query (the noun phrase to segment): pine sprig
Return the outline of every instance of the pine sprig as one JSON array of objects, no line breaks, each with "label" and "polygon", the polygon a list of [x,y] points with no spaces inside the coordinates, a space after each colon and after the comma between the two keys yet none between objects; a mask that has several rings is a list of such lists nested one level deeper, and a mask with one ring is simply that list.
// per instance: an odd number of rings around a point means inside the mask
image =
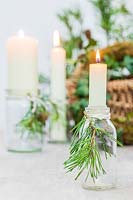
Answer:
[{"label": "pine sprig", "polygon": [[103,129],[96,126],[95,121],[91,121],[87,126],[86,122],[86,119],[85,115],[82,119],[73,129],[74,134],[73,139],[70,146],[70,155],[68,159],[64,163],[64,165],[67,170],[67,172],[70,172],[74,170],[74,169],[78,169],[78,172],[75,178],[76,181],[85,169],[87,172],[85,180],[87,180],[89,176],[93,179],[94,183],[96,178],[97,179],[99,175],[103,174],[107,173],[106,172],[102,163],[99,146],[98,145],[96,139],[97,137],[101,144],[102,152],[103,150],[105,154],[105,158],[108,159],[108,157],[112,156],[112,153],[106,142],[107,137],[110,141],[114,141],[120,144],[111,134]]},{"label": "pine sprig", "polygon": [[44,128],[46,121],[51,113],[49,108],[51,108],[51,111],[54,116],[54,117],[56,121],[59,117],[58,109],[56,104],[51,101],[50,99],[46,98],[43,96],[39,96],[38,98],[33,100],[32,98],[30,99],[29,97],[29,104],[30,104],[28,109],[27,110],[27,111],[20,121],[16,124],[16,127],[17,131],[23,135],[26,131],[30,133],[28,134],[33,134],[33,135],[37,133],[38,134],[43,135],[44,133]]},{"label": "pine sprig", "polygon": [[35,133],[43,134],[44,126],[47,119],[49,115],[49,113],[46,109],[46,108],[41,105],[37,105],[36,108],[36,109],[33,113],[32,109],[33,111],[33,104],[34,104],[31,100],[29,109],[24,116],[18,123],[16,126],[18,130],[19,131],[23,133],[23,132],[27,131],[32,134],[37,134]]}]

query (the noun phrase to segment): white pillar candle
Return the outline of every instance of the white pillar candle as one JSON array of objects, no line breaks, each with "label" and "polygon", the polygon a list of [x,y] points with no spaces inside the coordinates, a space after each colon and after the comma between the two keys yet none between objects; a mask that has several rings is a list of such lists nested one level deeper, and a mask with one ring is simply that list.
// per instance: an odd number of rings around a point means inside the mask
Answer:
[{"label": "white pillar candle", "polygon": [[89,106],[106,106],[106,89],[107,73],[107,65],[102,63],[100,63],[100,55],[98,50],[97,49],[96,58],[97,63],[95,64],[90,64],[89,73]]},{"label": "white pillar candle", "polygon": [[38,83],[38,73],[37,69],[38,61],[38,43],[36,39],[32,37],[26,36],[24,34],[23,30],[20,30],[17,35],[15,35],[9,38],[7,42],[8,65],[8,89],[12,91],[16,92],[20,94],[25,94],[29,93],[37,95]]},{"label": "white pillar candle", "polygon": [[51,96],[51,100],[57,104],[59,111],[60,113],[61,111],[61,116],[60,116],[58,121],[54,122],[51,122],[51,132],[50,134],[51,140],[56,141],[65,141],[66,139],[66,128],[64,124],[65,124],[66,118],[65,106],[66,94],[66,85],[65,87],[66,81],[66,71],[65,67],[66,63],[66,54],[65,50],[61,47],[60,40],[60,36],[58,31],[54,31],[53,40],[53,46],[51,54]]}]

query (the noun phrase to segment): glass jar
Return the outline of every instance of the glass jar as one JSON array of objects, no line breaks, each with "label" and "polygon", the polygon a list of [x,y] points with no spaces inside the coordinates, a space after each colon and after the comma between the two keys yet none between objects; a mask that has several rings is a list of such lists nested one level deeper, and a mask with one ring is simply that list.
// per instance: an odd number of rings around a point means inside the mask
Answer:
[{"label": "glass jar", "polygon": [[66,105],[61,103],[60,102],[60,107],[57,105],[59,105],[59,101],[56,105],[58,106],[57,109],[58,115],[57,117],[57,113],[52,112],[50,119],[50,125],[49,142],[52,143],[65,143],[67,142],[66,125]]},{"label": "glass jar", "polygon": [[6,102],[6,128],[7,126],[6,135],[6,143],[7,149],[8,151],[17,152],[37,152],[42,150],[43,140],[43,135],[39,133],[33,133],[27,129],[23,128],[20,126],[19,125],[22,119],[24,119],[30,108],[30,102],[28,96],[19,94],[18,92],[7,91]]},{"label": "glass jar", "polygon": [[[83,178],[83,184],[82,185],[84,189],[99,190],[110,189],[115,187],[116,185],[116,150],[117,146],[116,141],[110,139],[109,137],[105,136],[106,144],[110,151],[111,155],[106,159],[105,152],[102,147],[102,144],[97,135],[96,137],[96,141],[100,154],[103,166],[105,170],[105,174],[101,174],[95,181],[95,183],[89,176],[86,182]],[[85,110],[85,112],[87,116],[86,127],[93,119],[93,121],[95,124],[95,126],[104,130],[111,134],[111,135],[115,140],[116,138],[116,130],[113,124],[110,120],[110,109],[107,107],[90,107],[88,106]],[[82,178],[86,175],[84,173]],[[83,172],[85,173],[87,171]]]}]

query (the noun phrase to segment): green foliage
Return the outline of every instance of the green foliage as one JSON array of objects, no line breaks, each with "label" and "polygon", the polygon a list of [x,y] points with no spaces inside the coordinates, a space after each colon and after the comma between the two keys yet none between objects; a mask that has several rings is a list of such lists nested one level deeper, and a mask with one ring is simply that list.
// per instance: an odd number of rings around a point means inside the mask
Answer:
[{"label": "green foliage", "polygon": [[[96,9],[98,13],[98,19],[100,19],[100,26],[104,31],[106,36],[107,42],[108,45],[112,40],[115,41],[122,41],[126,39],[130,39],[132,36],[132,30],[130,30],[131,23],[129,19],[129,16],[132,17],[132,14],[129,12],[124,4],[124,3],[114,1],[115,0],[109,1],[111,0],[91,0],[92,3]],[[126,25],[123,24],[123,26],[119,20],[117,20],[121,18],[124,17],[125,22],[126,20]],[[130,33],[130,37],[128,37],[125,33],[125,29],[127,33],[129,31],[128,36]],[[117,6],[117,2],[118,3],[119,6]]]},{"label": "green foliage", "polygon": [[32,112],[33,108],[33,102],[30,102],[30,108],[23,118],[17,125],[17,129],[21,130],[22,132],[27,130],[28,131],[33,134],[34,134],[38,133],[43,134],[44,124],[45,126],[45,121],[49,114],[43,106],[37,105],[36,111],[34,112]]},{"label": "green foliage", "polygon": [[[67,56],[67,58],[72,58],[73,50],[79,48],[82,43],[82,38],[80,37],[81,35],[81,29],[83,21],[81,11],[78,9],[64,9],[62,13],[57,15],[58,19],[64,24],[67,30],[68,38],[68,40],[66,39],[63,40],[63,45],[66,50]],[[77,34],[74,33],[73,24],[73,23],[77,23],[79,28],[79,33]]]},{"label": "green foliage", "polygon": [[64,23],[67,28],[68,31],[70,35],[73,35],[73,31],[72,33],[73,29],[72,31],[73,28],[70,22],[72,18],[75,20],[76,20],[80,23],[80,27],[82,25],[83,21],[81,11],[78,9],[64,9],[62,13],[63,14],[59,14],[57,15],[60,20]]},{"label": "green foliage", "polygon": [[89,78],[88,74],[86,75],[84,75],[84,77],[78,81],[76,89],[75,96],[78,97],[77,101],[76,101],[73,103],[69,105],[68,104],[68,109],[71,113],[76,123],[81,120],[83,113],[83,112],[85,108],[88,104],[89,90],[89,83],[88,76]]},{"label": "green foliage", "polygon": [[107,93],[106,97],[107,101],[111,100],[112,97],[110,93]]},{"label": "green foliage", "polygon": [[123,128],[118,128],[117,131],[117,137],[118,141],[120,141],[122,145],[123,143]]},{"label": "green foliage", "polygon": [[68,106],[68,110],[71,112],[72,116],[75,121],[75,123],[78,123],[81,119],[83,115],[83,110],[84,112],[85,107],[87,107],[88,103],[88,98],[81,98],[83,99],[79,99],[73,103],[69,105]]},{"label": "green foliage", "polygon": [[[120,61],[116,60],[116,58],[114,57],[110,57],[112,56],[105,55],[104,58],[106,64],[107,62],[108,70],[108,77],[109,81],[111,79],[121,79],[129,75],[133,75],[133,57],[132,57],[128,55],[124,56],[122,60]],[[122,69],[126,69],[127,73],[128,74],[124,74],[124,70]]]},{"label": "green foliage", "polygon": [[107,63],[109,69],[116,69],[120,67],[123,67],[121,66],[119,61],[117,61],[115,57],[109,55],[105,55],[104,58],[105,63]]},{"label": "green foliage", "polygon": [[66,68],[66,78],[69,78],[71,76],[75,69],[77,61],[71,59],[67,59]]},{"label": "green foliage", "polygon": [[89,85],[88,76],[87,74],[87,78],[85,75],[85,78],[81,79],[78,81],[76,90],[75,95],[79,97],[85,97],[89,96],[89,92],[88,87]]},{"label": "green foliage", "polygon": [[129,121],[133,120],[133,111],[128,113],[127,112],[127,117],[128,121]]},{"label": "green foliage", "polygon": [[[70,154],[68,159],[64,163],[65,168],[69,171],[67,172],[71,172],[75,169],[79,169],[76,178],[75,176],[75,180],[81,175],[84,170],[88,171],[87,172],[85,181],[86,180],[87,180],[89,175],[93,180],[94,182],[101,174],[105,174],[106,172],[103,165],[100,152],[101,150],[105,153],[105,158],[108,159],[108,157],[112,156],[112,152],[106,141],[108,140],[117,142],[120,146],[122,144],[116,140],[110,133],[105,130],[101,128],[97,127],[95,120],[92,120],[86,127],[86,117],[84,116],[81,120],[73,129],[73,139],[71,143],[70,150]],[[96,138],[98,138],[100,145],[101,143],[100,148],[97,142]],[[98,120],[97,118],[96,121]]]},{"label": "green foliage", "polygon": [[[91,37],[91,34],[89,30],[84,31],[83,28],[83,19],[81,11],[77,8],[78,9],[74,8],[76,9],[64,9],[61,14],[58,14],[57,16],[59,20],[63,23],[66,28],[67,32],[67,38],[63,38],[63,45],[65,49],[67,54],[67,58],[69,59],[73,58],[74,49],[76,52],[77,50],[77,55],[80,49],[85,49],[83,50],[90,48],[90,47],[94,47],[97,43],[97,41]],[[75,30],[75,23],[76,25],[76,33]],[[87,42],[85,45],[84,42],[87,41]]]},{"label": "green foliage", "polygon": [[48,78],[46,77],[41,73],[39,76],[39,83],[41,84],[45,84],[43,83],[49,84],[50,82]]},{"label": "green foliage", "polygon": [[125,55],[123,62],[122,61],[122,66],[127,68],[131,75],[132,73],[133,75],[133,57],[131,57],[127,55],[126,57]]},{"label": "green foliage", "polygon": [[47,119],[50,114],[49,110],[49,106],[51,106],[51,109],[52,113],[57,120],[58,118],[58,112],[56,104],[55,104],[50,100],[43,96],[38,97],[37,99],[33,99],[29,96],[32,99],[28,100],[30,101],[30,105],[28,110],[22,119],[20,120],[16,126],[18,132],[23,132],[27,131],[31,134],[35,134],[38,133],[42,135],[43,133],[44,135],[44,129],[45,123]]}]

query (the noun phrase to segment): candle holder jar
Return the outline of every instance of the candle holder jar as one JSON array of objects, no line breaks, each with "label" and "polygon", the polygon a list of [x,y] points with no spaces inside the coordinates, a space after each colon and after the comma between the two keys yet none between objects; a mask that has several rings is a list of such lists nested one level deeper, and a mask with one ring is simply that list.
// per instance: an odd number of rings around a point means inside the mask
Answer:
[{"label": "candle holder jar", "polygon": [[[84,189],[99,190],[110,189],[115,187],[116,185],[116,150],[117,146],[116,137],[116,130],[113,124],[110,119],[110,109],[107,107],[90,107],[88,106],[85,110],[85,114],[87,118],[85,126],[87,126],[90,124],[89,123],[93,122],[99,131],[101,130],[110,134],[110,137],[107,137],[109,136],[105,134],[103,138],[104,140],[105,141],[101,141],[99,138],[101,137],[97,134],[95,140],[95,141],[99,151],[103,167],[105,171],[103,174],[101,174],[94,180],[89,177],[88,178],[85,182],[85,180],[84,178],[82,185]],[[107,154],[108,151],[110,155],[108,157]],[[88,169],[86,169],[84,173],[87,172]],[[105,146],[106,144],[106,148],[105,150]]]},{"label": "candle holder jar", "polygon": [[[28,129],[20,127],[20,123],[24,118],[27,114],[29,110],[30,106],[30,102],[28,96],[24,95],[22,95],[18,92],[11,91],[7,91],[6,100],[6,119],[7,123],[6,138],[6,142],[7,150],[13,152],[37,152],[42,150],[43,140],[43,135],[37,132],[34,132],[34,134],[27,128]],[[23,120],[23,123],[26,123],[26,121],[24,122]]]},{"label": "candle holder jar", "polygon": [[73,138],[70,147],[69,154],[69,158],[63,163],[68,172],[73,172],[71,171],[76,170],[76,174],[75,179],[76,181],[80,176],[82,184],[84,189],[97,190],[103,190],[113,188],[116,186],[116,153],[117,143],[119,143],[116,138],[116,130],[114,126],[110,120],[110,109],[107,107],[92,107],[88,106],[85,110],[84,115],[80,122],[73,128]]},{"label": "candle holder jar", "polygon": [[[67,142],[66,127],[66,105],[61,103],[60,101],[60,109],[58,106],[58,117],[54,114],[56,113],[52,113],[50,119],[50,128],[49,139],[49,143],[65,143]],[[58,104],[56,105],[59,105],[59,101]]]}]

